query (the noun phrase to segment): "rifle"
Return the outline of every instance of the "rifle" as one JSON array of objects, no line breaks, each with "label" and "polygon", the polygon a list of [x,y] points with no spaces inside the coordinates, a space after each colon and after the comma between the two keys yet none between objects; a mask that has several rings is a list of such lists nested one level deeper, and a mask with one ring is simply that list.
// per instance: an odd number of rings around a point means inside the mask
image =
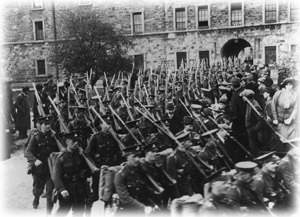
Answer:
[{"label": "rifle", "polygon": [[207,174],[205,172],[195,160],[190,154],[190,153],[186,151],[185,147],[182,146],[182,145],[172,133],[172,132],[167,129],[163,124],[164,123],[160,123],[165,127],[161,127],[145,114],[142,112],[137,108],[137,111],[148,120],[162,132],[176,143],[177,146],[182,148],[182,149],[188,158],[199,172],[206,178],[207,178]]},{"label": "rifle", "polygon": [[124,97],[122,93],[121,92],[121,97],[124,102],[125,105],[127,109],[127,111],[131,121],[134,120],[133,116],[130,110],[129,106]]},{"label": "rifle", "polygon": [[117,118],[125,128],[132,137],[137,143],[139,146],[142,146],[142,144],[131,131],[126,125],[119,115],[115,112],[111,106],[110,105],[108,106],[114,116],[117,117]]},{"label": "rifle", "polygon": [[[35,83],[33,83],[33,86],[34,90],[38,105],[38,109],[39,115],[41,115],[43,117],[47,116],[46,115],[43,109],[41,100],[36,88]],[[58,147],[60,151],[63,151],[65,149],[63,145],[60,142],[55,135],[55,132],[52,130],[51,129],[53,137],[56,141]]]},{"label": "rifle", "polygon": [[244,146],[233,136],[226,130],[222,127],[219,126],[215,119],[214,119],[210,116],[207,117],[216,125],[216,126],[224,131],[229,138],[233,140],[245,153],[253,159],[254,156],[247,150],[245,146]]},{"label": "rifle", "polygon": [[[208,131],[207,127],[205,125],[202,120],[198,117],[194,116],[187,108],[184,104],[180,98],[179,100],[181,104],[182,104],[185,109],[191,116],[192,117],[196,118],[196,120],[198,120],[206,132],[207,131]],[[230,164],[233,165],[233,161],[232,160],[226,151],[222,146],[217,143],[218,146],[224,155],[226,156],[227,160],[229,160]],[[219,156],[224,162],[228,168],[229,169],[231,169],[231,167],[227,161],[219,154]],[[209,136],[213,139],[215,138],[211,135]],[[220,140],[219,137],[218,139]]]},{"label": "rifle", "polygon": [[49,95],[48,98],[51,104],[56,112],[56,113],[58,116],[59,121],[62,127],[63,131],[69,133],[69,130],[65,122],[64,121],[62,116],[59,110],[52,99],[51,98]]},{"label": "rifle", "polygon": [[100,120],[103,124],[104,125],[108,128],[108,131],[113,137],[118,144],[120,149],[123,154],[124,154],[124,151],[125,147],[122,143],[118,137],[116,133],[111,127],[110,125],[106,123],[106,122],[101,116],[95,109],[94,107],[90,107],[90,108]]},{"label": "rifle", "polygon": [[32,83],[34,90],[35,96],[37,100],[38,107],[38,111],[39,115],[44,116],[42,117],[46,116],[45,112],[42,105],[42,102],[39,95],[37,90],[36,87],[35,83]]}]

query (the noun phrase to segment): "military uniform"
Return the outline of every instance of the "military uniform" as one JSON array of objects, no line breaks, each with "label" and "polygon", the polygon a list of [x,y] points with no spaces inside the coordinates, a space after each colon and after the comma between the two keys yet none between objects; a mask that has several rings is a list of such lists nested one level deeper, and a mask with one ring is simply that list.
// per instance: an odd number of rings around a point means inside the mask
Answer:
[{"label": "military uniform", "polygon": [[[59,157],[54,167],[54,176],[53,180],[55,188],[58,193],[59,207],[56,214],[67,214],[72,207],[73,212],[83,214],[84,209],[87,204],[87,200],[89,195],[89,186],[86,178],[90,176],[90,170],[83,157],[79,153],[78,151],[65,151]],[[66,199],[61,194],[64,190],[68,191],[69,195]]]},{"label": "military uniform", "polygon": [[125,165],[115,176],[115,180],[114,180],[116,191],[119,196],[121,209],[125,212],[143,213],[145,206],[154,206],[155,204],[152,199],[154,190],[149,188],[150,184],[146,179],[139,165],[134,166],[132,165]]},{"label": "military uniform", "polygon": [[[29,164],[29,171],[33,176],[33,194],[35,198],[33,205],[36,209],[39,203],[39,198],[43,191],[45,184],[46,184],[47,203],[48,207],[47,206],[48,211],[51,211],[52,207],[51,195],[53,187],[53,185],[50,179],[50,176],[48,164],[48,158],[51,153],[59,151],[56,141],[52,135],[51,132],[43,133],[39,131],[35,131],[30,140],[27,147],[25,152],[25,156],[28,160]],[[38,160],[42,162],[39,166],[35,166],[35,161]]]},{"label": "military uniform", "polygon": [[[123,160],[121,151],[117,143],[110,133],[106,132],[99,132],[92,135],[86,148],[85,152],[95,163],[98,168],[101,168],[102,165],[113,166],[119,165],[122,161]],[[99,174],[97,173],[92,176],[93,180],[92,187],[94,198],[94,200],[97,200],[99,196]]]},{"label": "military uniform", "polygon": [[77,118],[76,117],[73,121],[69,122],[68,127],[70,131],[77,131],[79,134],[81,138],[80,140],[80,144],[84,147],[81,148],[86,148],[88,139],[92,133],[91,127],[90,126],[90,122],[86,121],[85,119],[81,120]]}]

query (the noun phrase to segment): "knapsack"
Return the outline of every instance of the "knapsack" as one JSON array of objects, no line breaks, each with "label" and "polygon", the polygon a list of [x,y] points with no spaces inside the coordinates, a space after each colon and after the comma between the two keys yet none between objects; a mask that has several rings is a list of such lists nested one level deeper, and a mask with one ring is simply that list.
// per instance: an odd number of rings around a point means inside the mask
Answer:
[{"label": "knapsack", "polygon": [[114,180],[115,174],[119,171],[120,171],[123,166],[121,165],[115,166],[111,166],[103,165],[102,167],[101,165],[99,188],[100,194],[100,199],[105,202],[107,202],[111,201],[112,197],[112,196],[115,192]]}]

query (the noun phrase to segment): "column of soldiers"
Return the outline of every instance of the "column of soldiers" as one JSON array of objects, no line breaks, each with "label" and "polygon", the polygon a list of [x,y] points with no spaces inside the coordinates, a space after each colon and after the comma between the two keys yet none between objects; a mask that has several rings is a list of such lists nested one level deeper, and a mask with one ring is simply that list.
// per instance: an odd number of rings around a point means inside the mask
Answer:
[{"label": "column of soldiers", "polygon": [[[93,203],[99,199],[103,201],[107,210],[119,213],[167,212],[171,209],[182,213],[187,204],[198,207],[194,210],[213,212],[223,210],[247,212],[253,210],[270,213],[277,209],[292,208],[295,188],[297,184],[295,166],[298,157],[295,146],[295,142],[297,114],[296,91],[298,80],[293,77],[286,78],[278,86],[274,84],[268,69],[259,69],[254,66],[222,67],[220,65],[209,68],[203,64],[185,69],[182,65],[178,70],[173,72],[167,69],[141,71],[134,71],[127,76],[121,73],[108,77],[104,73],[103,88],[92,86],[89,79],[90,74],[81,78],[71,78],[60,85],[49,82],[46,89],[33,84],[35,93],[34,118],[36,128],[32,130],[27,143],[25,154],[28,160],[28,173],[33,175],[33,207],[37,208],[44,188],[46,185],[47,212],[52,213],[54,203],[58,201],[57,213],[66,214],[71,208],[74,213],[89,215]],[[196,199],[193,199],[193,195],[202,195]]]}]

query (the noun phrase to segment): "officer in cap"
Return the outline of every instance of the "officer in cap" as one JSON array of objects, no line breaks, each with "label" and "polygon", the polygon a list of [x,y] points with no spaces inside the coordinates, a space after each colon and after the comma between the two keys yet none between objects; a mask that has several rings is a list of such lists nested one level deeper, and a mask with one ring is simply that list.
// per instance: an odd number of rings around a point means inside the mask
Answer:
[{"label": "officer in cap", "polygon": [[89,194],[89,187],[87,179],[90,175],[90,170],[85,160],[81,154],[82,149],[80,147],[78,143],[79,139],[79,133],[75,131],[69,133],[63,134],[64,141],[67,146],[65,151],[59,155],[57,160],[54,166],[53,176],[53,180],[55,188],[58,193],[59,207],[56,214],[63,215],[67,215],[70,209],[77,215],[83,215],[85,208],[88,204],[87,205],[87,201]]},{"label": "officer in cap", "polygon": [[234,176],[235,180],[235,184],[238,189],[239,193],[240,205],[247,208],[248,209],[258,209],[265,210],[265,203],[264,205],[263,200],[262,191],[264,186],[263,182],[259,176],[257,176],[258,172],[259,172],[258,165],[257,163],[250,161],[243,161],[235,164],[235,167],[237,171],[236,175]]},{"label": "officer in cap", "polygon": [[127,147],[124,151],[127,159],[126,163],[123,164],[121,170],[116,173],[114,181],[116,192],[120,199],[120,210],[119,208],[120,213],[126,213],[143,214],[147,206],[151,206],[150,201],[148,201],[150,194],[152,194],[147,186],[150,184],[146,182],[145,176],[140,167],[140,159],[144,154],[142,151],[141,147],[137,146],[130,146],[132,147]]},{"label": "officer in cap", "polygon": [[87,108],[83,106],[76,106],[75,109],[75,116],[74,120],[70,121],[68,125],[68,129],[71,131],[76,131],[80,133],[81,139],[80,146],[81,144],[83,149],[84,148],[87,146],[87,140],[90,136],[92,133],[91,123],[86,117],[86,112]]},{"label": "officer in cap", "polygon": [[43,191],[45,185],[46,185],[47,211],[50,213],[53,205],[51,199],[51,194],[53,187],[53,185],[50,178],[50,174],[48,164],[48,158],[52,152],[56,152],[60,151],[57,143],[50,126],[51,124],[51,116],[47,116],[39,119],[41,126],[40,131],[35,131],[31,138],[25,151],[25,156],[29,164],[29,168],[28,173],[31,173],[33,177],[33,193],[34,197],[33,204],[33,208],[36,209],[39,204],[39,199]]}]

